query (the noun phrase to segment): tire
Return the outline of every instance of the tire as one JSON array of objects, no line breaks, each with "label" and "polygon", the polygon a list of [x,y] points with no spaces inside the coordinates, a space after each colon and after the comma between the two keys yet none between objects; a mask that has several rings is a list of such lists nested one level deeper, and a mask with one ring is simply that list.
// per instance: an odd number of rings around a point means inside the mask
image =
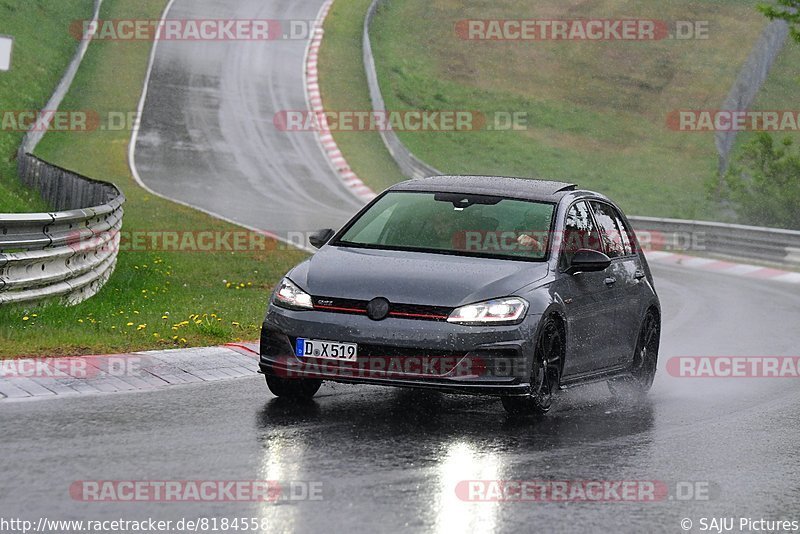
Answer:
[{"label": "tire", "polygon": [[322,381],[317,379],[288,379],[269,375],[265,375],[266,382],[269,390],[276,396],[280,398],[298,399],[311,399],[321,387]]},{"label": "tire", "polygon": [[512,415],[526,415],[541,416],[550,411],[554,391],[558,389],[559,383],[560,371],[565,351],[565,344],[564,337],[556,321],[552,318],[548,318],[541,329],[534,353],[534,360],[531,372],[531,384],[529,394],[518,396],[505,396],[500,399],[506,411]]},{"label": "tire", "polygon": [[647,394],[653,384],[657,368],[660,333],[660,325],[657,314],[649,310],[644,319],[638,338],[633,361],[627,377],[610,380],[608,386],[612,395],[618,398],[628,400],[642,400]]}]

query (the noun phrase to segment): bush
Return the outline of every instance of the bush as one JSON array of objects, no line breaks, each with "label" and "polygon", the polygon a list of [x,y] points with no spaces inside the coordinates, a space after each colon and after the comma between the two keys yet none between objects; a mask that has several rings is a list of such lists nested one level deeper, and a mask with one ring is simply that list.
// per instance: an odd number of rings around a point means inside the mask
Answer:
[{"label": "bush", "polygon": [[778,0],[777,5],[767,4],[761,4],[756,7],[771,20],[780,19],[785,20],[790,26],[791,34],[794,40],[800,43],[800,0]]},{"label": "bush", "polygon": [[743,223],[794,229],[800,229],[800,150],[795,150],[789,137],[778,143],[768,133],[761,133],[745,146],[736,163],[726,175],[721,192],[723,199],[728,200]]}]

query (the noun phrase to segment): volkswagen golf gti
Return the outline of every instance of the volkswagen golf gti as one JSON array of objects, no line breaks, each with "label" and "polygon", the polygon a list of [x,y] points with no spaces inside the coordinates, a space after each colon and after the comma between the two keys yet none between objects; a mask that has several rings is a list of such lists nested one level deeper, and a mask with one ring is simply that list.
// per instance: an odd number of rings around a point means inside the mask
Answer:
[{"label": "volkswagen golf gti", "polygon": [[402,182],[381,193],[338,231],[321,229],[309,241],[320,250],[290,271],[273,292],[261,333],[260,368],[271,392],[279,397],[311,398],[325,381],[434,389],[446,392],[499,396],[509,413],[539,415],[549,411],[556,391],[595,381],[607,381],[613,394],[640,399],[651,387],[656,372],[662,314],[649,266],[626,217],[614,203],[599,193],[579,189],[574,184],[518,178],[473,176],[439,176]]}]

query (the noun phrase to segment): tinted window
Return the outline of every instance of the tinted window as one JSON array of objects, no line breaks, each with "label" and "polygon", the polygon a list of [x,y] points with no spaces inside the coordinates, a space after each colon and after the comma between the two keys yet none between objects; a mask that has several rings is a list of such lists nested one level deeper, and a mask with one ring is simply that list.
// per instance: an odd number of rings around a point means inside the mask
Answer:
[{"label": "tinted window", "polygon": [[602,251],[600,237],[594,222],[589,208],[585,202],[581,201],[573,205],[569,210],[567,214],[565,228],[563,233],[562,252],[560,263],[562,269],[568,267],[572,257],[577,250],[582,249],[589,249]]},{"label": "tinted window", "polygon": [[545,259],[554,209],[554,204],[480,195],[397,191],[387,193],[349,227],[335,244],[399,250],[405,249],[456,254],[498,256],[540,260]]},{"label": "tinted window", "polygon": [[592,202],[591,204],[594,211],[596,221],[599,226],[604,248],[607,255],[611,258],[621,257],[631,253],[631,249],[629,238],[625,232],[623,232],[618,224],[620,217],[610,205],[598,202]]},{"label": "tinted window", "polygon": [[618,211],[612,207],[611,209],[615,215],[615,220],[621,231],[621,235],[624,247],[625,247],[626,255],[636,254],[635,236],[630,229],[622,219]]}]

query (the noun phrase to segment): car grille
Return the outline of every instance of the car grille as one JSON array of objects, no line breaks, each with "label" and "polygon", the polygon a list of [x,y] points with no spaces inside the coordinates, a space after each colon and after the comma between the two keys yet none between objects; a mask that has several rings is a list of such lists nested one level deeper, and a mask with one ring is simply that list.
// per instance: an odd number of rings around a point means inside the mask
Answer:
[{"label": "car grille", "polygon": [[[391,303],[388,316],[394,318],[439,321],[446,321],[454,308],[395,303]],[[334,313],[366,315],[369,301],[324,297],[313,297],[312,301],[315,310]]]}]

